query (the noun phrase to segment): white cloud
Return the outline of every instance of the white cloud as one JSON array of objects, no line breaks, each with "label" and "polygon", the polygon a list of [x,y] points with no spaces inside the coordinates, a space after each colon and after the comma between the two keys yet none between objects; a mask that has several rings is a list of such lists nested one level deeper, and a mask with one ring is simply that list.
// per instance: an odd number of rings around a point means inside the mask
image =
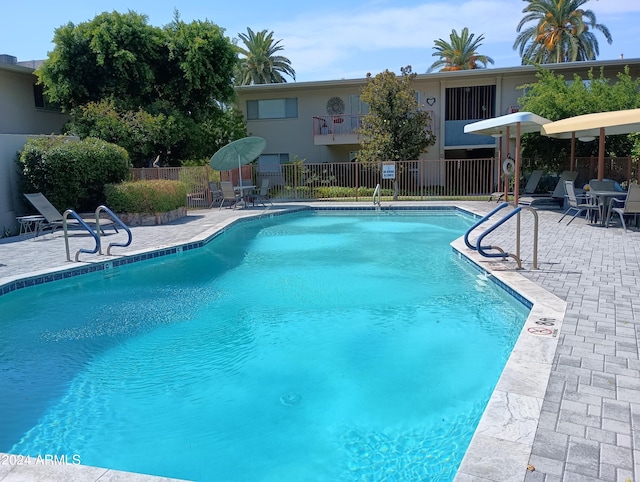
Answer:
[{"label": "white cloud", "polygon": [[[440,1],[405,7],[401,7],[343,10],[340,16],[323,12],[309,12],[292,20],[274,26],[274,32],[295,32],[283,37],[286,55],[292,62],[297,72],[331,72],[335,63],[353,64],[358,57],[384,52],[387,57],[393,56],[393,51],[412,50],[419,53],[419,58],[425,65],[423,71],[431,64],[434,41],[439,38],[447,39],[453,28],[459,32],[467,25],[476,36],[484,35],[483,45],[487,46],[496,42],[512,42],[515,35],[515,27],[521,15],[520,5],[514,5],[513,0],[469,0],[461,4]],[[388,65],[384,68],[396,68],[407,63],[393,61],[393,65]],[[363,70],[373,69],[358,69],[358,77],[364,76]],[[347,74],[339,76],[349,78]],[[487,55],[492,55],[485,49]]]},{"label": "white cloud", "polygon": [[[519,65],[519,55],[511,48],[517,34],[516,29],[526,3],[514,0],[468,0],[458,3],[441,0],[422,0],[419,4],[403,6],[389,5],[375,0],[360,4],[355,3],[342,5],[338,12],[325,9],[305,12],[270,27],[276,32],[276,38],[282,38],[286,56],[291,60],[296,70],[305,78],[327,79],[346,78],[361,77],[368,71],[375,73],[387,68],[395,70],[408,63],[414,66],[414,71],[423,72],[436,59],[432,56],[435,39],[448,38],[453,28],[460,32],[466,25],[476,36],[485,35],[480,52],[493,58],[498,66]],[[630,50],[628,42],[622,40],[638,30],[632,20],[634,13],[640,12],[640,0],[593,0],[584,6],[594,11],[598,22],[607,25],[612,33],[616,50]],[[606,41],[598,36],[602,58],[618,58],[608,52]]]}]

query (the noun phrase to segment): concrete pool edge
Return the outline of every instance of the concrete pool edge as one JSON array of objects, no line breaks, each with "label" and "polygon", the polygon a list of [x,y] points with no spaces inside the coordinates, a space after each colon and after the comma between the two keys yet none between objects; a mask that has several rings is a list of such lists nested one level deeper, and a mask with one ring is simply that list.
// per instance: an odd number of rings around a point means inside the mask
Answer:
[{"label": "concrete pool edge", "polygon": [[564,301],[515,271],[512,264],[491,261],[466,247],[462,237],[451,243],[453,249],[489,276],[530,302],[533,306],[482,416],[456,475],[455,482],[466,482],[471,481],[520,482],[525,479],[532,448],[558,342],[558,337],[567,305]]}]

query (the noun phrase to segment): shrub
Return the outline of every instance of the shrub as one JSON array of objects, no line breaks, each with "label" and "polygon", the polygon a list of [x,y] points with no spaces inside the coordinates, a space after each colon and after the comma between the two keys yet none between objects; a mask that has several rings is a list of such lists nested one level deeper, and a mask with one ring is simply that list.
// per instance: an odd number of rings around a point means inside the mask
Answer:
[{"label": "shrub", "polygon": [[128,177],[130,170],[128,154],[123,148],[94,138],[79,139],[58,136],[29,138],[18,156],[23,175],[22,192],[41,192],[61,211],[71,207],[77,210],[92,210],[105,202],[104,184],[121,182]]},{"label": "shrub", "polygon": [[184,182],[164,180],[150,180],[146,181],[125,182],[118,184],[111,184],[104,187],[107,199],[107,206],[116,213],[133,213],[150,214],[170,211],[186,205],[187,188]]}]

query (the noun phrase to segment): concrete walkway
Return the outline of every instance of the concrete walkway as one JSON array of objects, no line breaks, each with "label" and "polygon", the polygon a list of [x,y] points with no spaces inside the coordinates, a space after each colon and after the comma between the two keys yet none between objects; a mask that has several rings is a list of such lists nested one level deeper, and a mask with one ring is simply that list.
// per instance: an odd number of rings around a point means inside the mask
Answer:
[{"label": "concrete walkway", "polygon": [[[525,211],[522,216],[522,254],[524,269],[517,272],[567,302],[567,308],[561,329],[529,461],[529,468],[523,466],[520,481],[640,481],[640,231],[625,232],[619,227],[606,228],[577,219],[570,225],[558,222],[561,212],[539,210],[539,270],[532,269],[532,244],[533,216]],[[191,211],[188,217],[169,225],[133,228],[133,245],[125,249],[114,248],[113,253],[140,253],[205,239],[238,217],[252,216],[264,211],[251,209],[245,210],[214,210]],[[65,261],[64,240],[59,232],[34,239],[0,241],[0,287],[17,279],[76,266]],[[490,243],[515,252],[514,225],[510,222],[491,235]],[[398,203],[403,207],[411,205],[455,205],[480,214],[488,212],[496,204],[485,202]],[[0,466],[0,481],[20,480],[26,475],[15,467]],[[91,247],[91,238],[75,235],[71,242],[72,255],[80,246]],[[272,213],[302,205],[291,203],[271,208]],[[81,261],[104,260],[104,256],[80,255]],[[123,234],[106,236],[106,242],[125,240]],[[499,262],[509,270],[514,271],[512,262]],[[463,480],[491,480],[485,478],[467,477]]]}]

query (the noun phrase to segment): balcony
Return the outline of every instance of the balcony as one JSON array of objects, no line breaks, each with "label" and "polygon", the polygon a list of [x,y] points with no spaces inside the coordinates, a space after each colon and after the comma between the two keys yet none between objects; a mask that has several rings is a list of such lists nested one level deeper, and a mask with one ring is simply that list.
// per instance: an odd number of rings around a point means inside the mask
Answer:
[{"label": "balcony", "polygon": [[445,121],[445,148],[474,146],[495,145],[495,139],[490,136],[464,133],[464,126],[482,119],[470,119],[468,120],[451,120]]},{"label": "balcony", "polygon": [[337,115],[313,116],[313,133],[314,145],[347,145],[351,144],[355,145],[360,143],[360,137],[355,130],[360,127],[363,115],[355,114],[349,114],[345,115]]}]

